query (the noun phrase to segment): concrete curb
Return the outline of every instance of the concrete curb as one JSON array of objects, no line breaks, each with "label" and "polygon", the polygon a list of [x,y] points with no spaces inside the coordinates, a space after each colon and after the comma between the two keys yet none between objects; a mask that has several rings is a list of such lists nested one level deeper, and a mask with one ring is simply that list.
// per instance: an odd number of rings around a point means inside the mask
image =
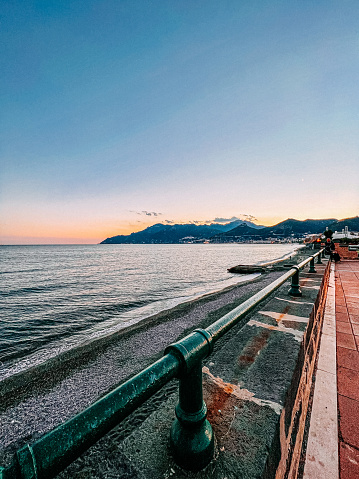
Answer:
[{"label": "concrete curb", "polygon": [[303,479],[315,479],[319,478],[334,479],[339,479],[338,454],[338,433],[337,410],[337,385],[336,362],[336,335],[335,312],[335,296],[334,265],[331,265],[331,270],[321,341],[311,417],[305,465]]}]

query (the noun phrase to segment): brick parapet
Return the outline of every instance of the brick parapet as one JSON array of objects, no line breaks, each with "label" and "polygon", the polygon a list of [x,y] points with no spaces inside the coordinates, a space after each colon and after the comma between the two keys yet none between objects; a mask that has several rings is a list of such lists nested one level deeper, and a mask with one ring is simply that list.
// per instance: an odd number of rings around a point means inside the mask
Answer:
[{"label": "brick parapet", "polygon": [[347,245],[342,245],[338,243],[335,243],[335,249],[338,253],[341,259],[347,259],[354,260],[359,259],[359,255],[358,251],[349,251]]}]

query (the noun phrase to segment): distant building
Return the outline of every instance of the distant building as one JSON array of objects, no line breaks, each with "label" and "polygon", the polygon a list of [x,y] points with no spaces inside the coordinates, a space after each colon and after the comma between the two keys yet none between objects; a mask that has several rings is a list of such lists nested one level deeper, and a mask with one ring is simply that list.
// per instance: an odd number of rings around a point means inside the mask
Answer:
[{"label": "distant building", "polygon": [[332,238],[333,240],[344,239],[348,238],[349,239],[359,239],[359,233],[357,232],[350,232],[349,233],[348,228],[346,225],[345,229],[344,229],[340,232],[335,231]]}]

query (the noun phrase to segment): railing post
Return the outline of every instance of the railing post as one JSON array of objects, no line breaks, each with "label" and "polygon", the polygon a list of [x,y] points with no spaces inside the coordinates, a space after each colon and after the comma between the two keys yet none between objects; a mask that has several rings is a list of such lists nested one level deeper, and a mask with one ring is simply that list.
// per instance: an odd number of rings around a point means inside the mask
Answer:
[{"label": "railing post", "polygon": [[203,400],[202,385],[202,363],[201,361],[180,379],[179,388],[179,401],[176,407],[176,418],[172,426],[170,436],[170,442],[173,455],[175,462],[181,467],[185,469],[194,471],[202,469],[212,460],[214,453],[214,437],[211,425],[206,418],[207,414],[207,407]]},{"label": "railing post", "polygon": [[288,293],[290,295],[295,297],[299,297],[302,296],[302,293],[300,289],[299,278],[299,270],[298,266],[293,266],[296,270],[295,274],[292,276],[292,280],[291,287]]},{"label": "railing post", "polygon": [[319,252],[317,260],[317,264],[323,264],[321,260],[321,252]]},{"label": "railing post", "polygon": [[314,261],[315,259],[313,256],[310,262],[310,267],[308,273],[316,273]]},{"label": "railing post", "polygon": [[182,365],[179,381],[179,401],[175,410],[176,418],[172,425],[170,436],[170,444],[174,460],[181,467],[187,470],[197,471],[207,466],[214,457],[214,436],[211,425],[207,419],[207,408],[203,398],[202,375],[202,358],[207,356],[212,351],[211,336],[204,330],[197,330],[181,341],[166,348],[165,353],[170,353],[180,357]]}]

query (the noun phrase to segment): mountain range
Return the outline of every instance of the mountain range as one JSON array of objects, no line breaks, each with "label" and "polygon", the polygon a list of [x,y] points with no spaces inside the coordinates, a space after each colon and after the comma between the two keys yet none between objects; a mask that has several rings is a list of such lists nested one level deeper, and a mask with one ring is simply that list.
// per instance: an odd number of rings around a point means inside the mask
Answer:
[{"label": "mountain range", "polygon": [[235,228],[237,226],[244,223],[253,229],[260,229],[261,227],[249,221],[238,220],[225,224],[219,224],[213,223],[208,225],[184,224],[178,224],[172,225],[159,223],[149,227],[141,231],[133,233],[129,235],[120,235],[108,238],[100,243],[102,244],[127,244],[150,243],[178,243],[183,237],[194,237],[197,239],[207,239],[220,233],[224,233]]},{"label": "mountain range", "polygon": [[333,231],[341,231],[346,225],[350,230],[359,231],[359,216],[342,220],[332,219],[309,219],[302,221],[292,219],[288,219],[273,226],[267,227],[259,226],[247,221],[238,220],[225,224],[217,224],[213,223],[208,225],[184,224],[177,224],[173,225],[158,223],[143,230],[129,235],[119,235],[107,238],[100,244],[149,244],[153,243],[170,244],[182,242],[184,238],[192,237],[193,240],[208,240],[216,242],[225,242],[235,238],[262,240],[275,237],[301,237],[307,234],[318,234],[323,232],[327,228]]}]

